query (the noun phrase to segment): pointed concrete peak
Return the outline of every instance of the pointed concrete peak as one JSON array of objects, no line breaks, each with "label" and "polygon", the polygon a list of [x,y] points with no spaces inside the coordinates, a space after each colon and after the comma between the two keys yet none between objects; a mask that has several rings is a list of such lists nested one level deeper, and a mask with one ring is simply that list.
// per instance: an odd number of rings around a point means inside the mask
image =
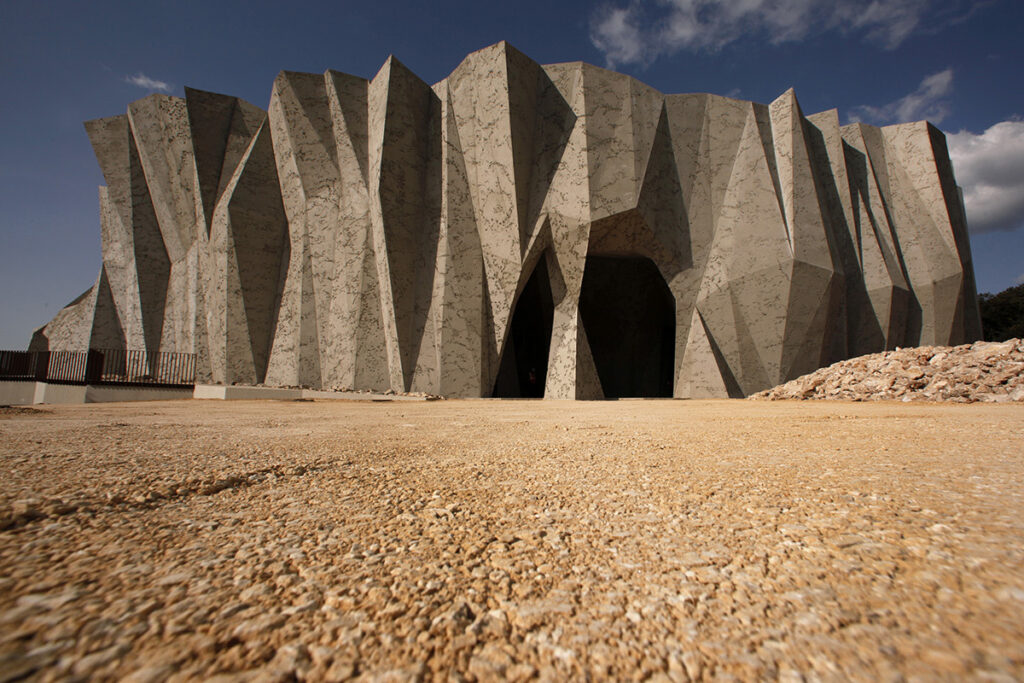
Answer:
[{"label": "pointed concrete peak", "polygon": [[735,97],[731,95],[725,95],[710,93],[700,93],[706,95],[710,97],[713,97],[725,100],[736,101],[741,102],[745,102],[750,101],[740,97]]},{"label": "pointed concrete peak", "polygon": [[288,83],[288,72],[281,70],[276,76],[272,84],[272,100]]},{"label": "pointed concrete peak", "polygon": [[919,129],[923,131],[927,131],[931,129],[941,133],[933,124],[926,120],[918,120],[920,121],[898,123],[877,127],[881,130],[889,131],[908,130],[912,130]]},{"label": "pointed concrete peak", "polygon": [[571,62],[561,62],[541,65],[542,69],[549,74],[555,73],[562,74],[570,74],[582,76],[583,70],[587,64],[582,61],[575,61]]},{"label": "pointed concrete peak", "polygon": [[500,52],[507,52],[511,46],[507,41],[502,40],[469,53],[467,56],[485,53]]},{"label": "pointed concrete peak", "polygon": [[211,91],[205,91],[197,89],[186,88],[186,104],[190,91],[193,97],[218,98],[223,98],[227,100],[233,100],[237,106],[266,115],[266,107],[262,107],[255,105],[248,101],[233,95],[224,94]]},{"label": "pointed concrete peak", "polygon": [[98,118],[84,121],[83,126],[90,135],[92,132],[118,125],[123,125],[127,120],[127,114],[120,114],[114,116]]},{"label": "pointed concrete peak", "polygon": [[838,121],[838,108],[833,108],[831,109],[825,110],[807,116],[808,119],[833,119]]},{"label": "pointed concrete peak", "polygon": [[528,55],[518,49],[510,43],[503,41],[497,44],[502,50],[505,56],[507,64],[511,67],[514,62],[521,66],[525,64],[533,67],[539,69],[540,65]]},{"label": "pointed concrete peak", "polygon": [[469,53],[462,61],[467,59],[476,55],[491,54],[496,53],[509,55],[510,54],[522,57],[528,57],[514,46],[506,40],[502,40]]},{"label": "pointed concrete peak", "polygon": [[503,53],[510,58],[525,59],[531,62],[535,62],[530,57],[506,40],[502,40],[486,49],[495,49]]},{"label": "pointed concrete peak", "polygon": [[194,88],[188,86],[184,86],[185,99],[187,100],[191,97],[227,96],[221,94]]},{"label": "pointed concrete peak", "polygon": [[793,87],[790,87],[771,103],[771,105],[781,104],[791,106],[802,116],[802,113]]},{"label": "pointed concrete peak", "polygon": [[173,96],[161,93],[151,93],[151,94],[133,101],[128,105],[129,109],[134,108],[138,108],[144,104],[151,105],[165,100],[175,99]]},{"label": "pointed concrete peak", "polygon": [[283,70],[278,73],[278,74],[275,80],[283,80],[289,81],[316,78],[317,79],[322,78],[321,74],[306,72]]},{"label": "pointed concrete peak", "polygon": [[185,98],[186,102],[190,97],[195,98],[220,98],[236,100],[249,106],[263,110],[261,108],[233,95],[198,89],[185,86]]},{"label": "pointed concrete peak", "polygon": [[311,78],[322,80],[322,75],[313,73],[283,70],[278,73],[273,84],[273,91],[277,91],[282,87],[287,85],[289,86],[298,81]]},{"label": "pointed concrete peak", "polygon": [[118,181],[124,179],[124,170],[129,156],[130,127],[128,114],[122,114],[116,116],[90,120],[83,123],[89,140],[108,186],[118,186]]},{"label": "pointed concrete peak", "polygon": [[370,80],[370,81],[375,83],[381,80],[385,81],[389,79],[394,64],[401,64],[393,54],[389,54],[389,55],[377,72]]},{"label": "pointed concrete peak", "polygon": [[420,77],[396,57],[393,54],[388,56],[383,65],[371,81],[376,82],[382,78],[386,81],[390,81],[394,76],[405,77],[409,77],[420,83],[427,85]]},{"label": "pointed concrete peak", "polygon": [[335,80],[339,79],[346,80],[360,80],[358,81],[369,82],[365,78],[333,69],[328,68],[324,72],[325,81]]},{"label": "pointed concrete peak", "polygon": [[583,73],[588,74],[593,77],[619,80],[628,79],[632,80],[632,77],[626,74],[594,65],[586,62],[580,62]]},{"label": "pointed concrete peak", "polygon": [[410,72],[412,71],[399,59],[394,54],[390,54],[382,67],[387,66],[390,71],[394,71],[397,69],[401,69]]},{"label": "pointed concrete peak", "polygon": [[878,127],[873,125],[858,121],[848,125],[855,127],[853,128],[862,135],[866,132],[877,132],[881,129]]},{"label": "pointed concrete peak", "polygon": [[925,121],[925,131],[934,146],[937,143],[947,150],[943,153],[948,155],[948,144],[946,134],[940,129],[931,123],[932,122]]}]

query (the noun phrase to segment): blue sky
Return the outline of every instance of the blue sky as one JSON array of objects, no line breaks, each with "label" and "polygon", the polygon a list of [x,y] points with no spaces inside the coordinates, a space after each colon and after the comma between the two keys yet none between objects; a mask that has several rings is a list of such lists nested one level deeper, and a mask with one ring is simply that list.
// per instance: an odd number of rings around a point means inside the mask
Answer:
[{"label": "blue sky", "polygon": [[429,83],[444,78],[467,53],[505,39],[540,63],[583,60],[632,75],[664,92],[711,92],[767,103],[792,86],[806,114],[837,107],[842,121],[860,120],[877,125],[928,118],[948,134],[958,182],[964,186],[979,290],[996,292],[1024,280],[1024,40],[1024,1],[967,2],[932,0],[619,0],[608,2],[299,2],[139,2],[60,2],[4,0],[0,5],[0,242],[0,348],[25,348],[32,331],[94,282],[101,262],[97,188],[103,181],[81,122],[124,112],[129,102],[158,91],[182,96],[184,85],[238,96],[265,108],[278,70],[321,72],[329,68],[370,78],[392,53]]}]

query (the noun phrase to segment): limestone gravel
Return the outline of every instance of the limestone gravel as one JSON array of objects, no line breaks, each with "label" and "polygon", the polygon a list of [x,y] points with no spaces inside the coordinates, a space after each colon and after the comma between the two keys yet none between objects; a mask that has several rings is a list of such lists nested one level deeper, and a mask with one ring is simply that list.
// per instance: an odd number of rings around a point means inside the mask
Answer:
[{"label": "limestone gravel", "polygon": [[43,411],[0,411],[0,680],[563,680],[1018,680],[1024,677],[1024,445],[1024,405],[703,401],[622,401],[616,402],[464,401],[387,403],[193,402],[51,407]]},{"label": "limestone gravel", "polygon": [[842,361],[768,390],[752,395],[750,399],[851,400],[855,401],[878,400],[972,402],[1024,402],[1024,339],[1012,339],[1002,342],[977,342],[954,347],[932,346],[905,348],[858,357]]}]

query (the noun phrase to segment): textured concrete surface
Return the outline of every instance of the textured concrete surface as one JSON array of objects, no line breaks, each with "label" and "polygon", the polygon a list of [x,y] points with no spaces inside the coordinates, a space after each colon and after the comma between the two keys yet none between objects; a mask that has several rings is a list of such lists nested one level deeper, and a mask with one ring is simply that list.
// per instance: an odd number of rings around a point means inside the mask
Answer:
[{"label": "textured concrete surface", "polygon": [[46,680],[149,680],[318,680],[521,680],[525,679],[704,680],[1010,681],[1024,678],[1024,446],[1024,405],[712,401],[533,402],[450,401],[403,403],[183,402],[0,410],[0,672]]},{"label": "textured concrete surface", "polygon": [[[85,124],[108,186],[100,189],[103,265],[95,285],[34,335],[35,348],[119,347],[196,353],[201,382],[482,396],[538,393],[550,398],[595,398],[638,394],[701,397],[748,396],[838,360],[900,346],[966,343],[981,336],[964,211],[942,133],[925,121],[877,128],[860,124],[841,126],[835,109],[805,117],[791,89],[767,105],[706,94],[662,94],[630,77],[581,63],[541,65],[501,42],[467,56],[449,76],[431,87],[393,57],[369,80],[332,71],[319,74],[283,72],[275,79],[267,113],[236,98],[188,89],[184,100],[157,94],[129,105],[127,114]],[[628,355],[614,353],[635,321],[586,309],[599,289],[609,312],[639,310],[628,299],[644,289],[669,292],[670,306],[650,307]],[[650,271],[662,282],[642,287],[627,274]],[[623,261],[622,268],[599,268],[600,260]]]}]

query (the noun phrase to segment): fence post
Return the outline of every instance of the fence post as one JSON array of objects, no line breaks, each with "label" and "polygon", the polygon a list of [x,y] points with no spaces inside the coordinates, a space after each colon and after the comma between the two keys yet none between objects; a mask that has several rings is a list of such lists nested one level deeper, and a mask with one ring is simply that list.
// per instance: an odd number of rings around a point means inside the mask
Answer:
[{"label": "fence post", "polygon": [[87,356],[85,374],[85,382],[88,384],[95,384],[101,381],[104,364],[104,354],[98,350],[92,349],[88,349]]},{"label": "fence post", "polygon": [[35,362],[34,375],[35,380],[41,382],[46,382],[48,378],[48,371],[51,352],[49,351],[42,351],[38,352],[35,352],[34,358]]}]

